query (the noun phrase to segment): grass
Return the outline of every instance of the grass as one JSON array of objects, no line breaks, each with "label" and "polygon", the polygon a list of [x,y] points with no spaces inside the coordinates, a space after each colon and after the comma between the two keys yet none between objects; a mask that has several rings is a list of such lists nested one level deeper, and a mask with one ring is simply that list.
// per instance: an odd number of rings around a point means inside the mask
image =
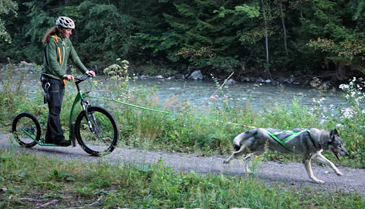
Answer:
[{"label": "grass", "polygon": [[[106,163],[101,159],[99,163],[67,162],[45,157],[39,157],[24,153],[15,153],[11,150],[0,150],[0,208],[33,208],[48,204],[47,208],[73,208],[77,207],[92,208],[176,208],[180,207],[191,208],[230,208],[237,207],[260,208],[364,208],[365,204],[364,196],[339,192],[323,192],[307,188],[293,188],[288,190],[276,185],[268,188],[263,183],[253,179],[246,179],[223,175],[200,175],[193,172],[185,173],[176,172],[159,162],[153,165],[133,166],[124,164],[112,165]],[[219,92],[219,96],[204,106],[209,112],[202,113],[193,105],[188,102],[177,105],[173,98],[162,105],[156,96],[156,89],[147,89],[142,86],[130,87],[125,80],[96,82],[96,93],[101,92],[104,97],[114,98],[121,101],[154,109],[173,111],[170,115],[135,108],[101,100],[92,100],[92,104],[106,107],[116,118],[120,127],[121,135],[119,146],[135,147],[143,149],[190,153],[194,152],[203,155],[228,154],[232,151],[232,138],[250,127],[238,126],[216,121],[230,122],[259,127],[272,127],[280,129],[290,129],[298,127],[315,127],[329,129],[337,127],[351,155],[341,162],[341,166],[365,167],[365,143],[363,126],[365,119],[361,102],[363,95],[353,80],[347,93],[355,96],[347,98],[351,109],[338,110],[339,114],[335,115],[330,111],[324,112],[320,101],[315,102],[315,108],[308,109],[295,99],[291,104],[284,105],[273,102],[267,104],[261,112],[251,108],[249,96],[244,107],[236,103],[234,99],[225,97],[222,88]],[[12,120],[17,113],[25,111],[33,114],[38,118],[44,134],[48,108],[42,104],[42,88],[37,84],[35,92],[30,92],[22,81],[29,78],[27,74],[21,74],[22,79],[18,79],[19,74],[14,67],[8,64],[0,81],[0,115],[1,131],[9,131]],[[69,112],[74,97],[72,85],[67,85],[61,118],[67,134]],[[275,153],[264,155],[264,160],[276,160],[285,161],[298,159]],[[331,155],[325,156],[332,160],[336,159]],[[202,118],[196,121],[196,117]]]},{"label": "grass", "polygon": [[[330,130],[337,128],[351,155],[339,164],[346,166],[365,168],[365,130],[362,126],[365,122],[364,109],[361,104],[364,96],[360,89],[365,84],[361,81],[352,81],[343,89],[346,93],[349,108],[345,109],[330,107],[325,111],[321,101],[313,101],[315,107],[310,109],[303,105],[296,99],[286,104],[278,103],[274,100],[265,102],[265,106],[259,111],[251,107],[249,95],[244,106],[234,98],[229,98],[225,96],[224,88],[219,88],[219,84],[217,84],[218,91],[209,102],[205,103],[200,109],[188,102],[180,103],[171,98],[162,104],[156,95],[156,88],[147,88],[140,86],[130,87],[128,79],[115,79],[110,78],[103,81],[93,80],[92,94],[152,109],[170,111],[174,114],[166,114],[132,107],[113,102],[102,100],[91,99],[91,104],[102,106],[108,109],[118,121],[120,132],[120,146],[125,146],[158,151],[162,150],[170,152],[193,152],[205,155],[226,155],[232,152],[232,139],[241,132],[251,128],[247,126],[260,127],[269,127],[286,130],[301,127],[306,128],[313,127]],[[37,82],[32,93],[23,81],[30,78],[28,74],[19,73],[14,66],[8,65],[4,71],[0,85],[0,123],[3,124],[2,130],[9,131],[12,120],[18,112],[30,112],[38,118],[42,128],[42,133],[45,133],[48,110],[46,105],[42,104],[42,97],[43,91]],[[74,97],[75,87],[70,83],[66,88],[66,93],[61,114],[61,121],[66,134],[68,133],[69,113]],[[287,156],[275,153],[265,155],[266,160],[286,160]],[[335,160],[335,156],[326,154],[330,160]],[[243,125],[233,125],[225,122],[237,123]],[[79,106],[75,113],[81,111]],[[85,89],[90,89],[88,84]],[[201,111],[203,109],[210,111]]]},{"label": "grass", "polygon": [[304,187],[285,189],[277,185],[266,187],[264,183],[252,178],[242,178],[225,175],[201,175],[194,172],[183,173],[176,172],[161,161],[151,165],[136,166],[123,164],[111,165],[101,160],[95,163],[88,163],[76,161],[64,161],[43,156],[35,156],[24,152],[16,153],[10,149],[0,151],[0,184],[2,189],[0,193],[0,208],[40,208],[48,203],[47,208],[236,208],[365,208],[365,198],[361,195],[338,192],[320,191]]}]

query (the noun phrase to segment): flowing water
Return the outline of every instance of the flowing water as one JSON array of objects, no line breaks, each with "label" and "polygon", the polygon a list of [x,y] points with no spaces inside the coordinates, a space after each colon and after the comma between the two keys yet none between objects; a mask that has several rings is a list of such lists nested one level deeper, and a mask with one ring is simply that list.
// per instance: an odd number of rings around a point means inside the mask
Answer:
[{"label": "flowing water", "polygon": [[[306,85],[279,85],[252,83],[244,82],[231,85],[225,85],[221,88],[218,87],[221,85],[211,81],[202,80],[160,79],[136,79],[129,82],[131,87],[143,85],[148,88],[156,87],[158,97],[162,103],[173,97],[179,103],[187,102],[198,107],[205,106],[208,102],[221,101],[228,99],[234,101],[236,104],[244,106],[249,98],[253,108],[259,109],[268,104],[278,103],[279,104],[291,104],[294,98],[298,100],[302,104],[312,108],[314,100],[322,100],[323,109],[331,106],[338,107],[342,107],[346,106],[346,102],[343,97],[343,92],[339,90],[318,91]],[[15,82],[19,79],[23,80],[22,88],[27,89],[31,98],[35,94],[39,94],[40,86],[38,73],[33,73],[30,71],[22,78],[19,73],[13,76]],[[97,76],[96,79],[105,80],[105,76]],[[1,72],[3,82],[5,78],[4,72]]]},{"label": "flowing water", "polygon": [[324,108],[332,106],[337,107],[341,107],[346,106],[346,102],[343,96],[343,92],[338,90],[333,90],[323,91],[317,90],[308,86],[298,85],[279,85],[251,83],[238,83],[231,85],[225,85],[221,88],[219,88],[221,84],[217,84],[212,81],[177,80],[140,79],[131,82],[131,85],[143,85],[147,87],[157,86],[157,93],[161,101],[164,101],[171,97],[177,98],[181,102],[185,102],[190,101],[190,103],[198,106],[198,107],[209,102],[220,101],[227,99],[232,100],[239,104],[245,105],[248,99],[249,99],[254,108],[262,108],[264,105],[272,103],[284,104],[292,104],[293,99],[297,99],[301,104],[311,107],[314,105],[313,101],[322,100],[322,104]]}]

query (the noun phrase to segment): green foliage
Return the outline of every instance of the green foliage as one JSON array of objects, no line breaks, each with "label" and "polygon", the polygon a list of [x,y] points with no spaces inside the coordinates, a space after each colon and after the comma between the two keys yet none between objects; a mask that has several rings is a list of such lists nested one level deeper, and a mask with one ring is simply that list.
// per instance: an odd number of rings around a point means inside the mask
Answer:
[{"label": "green foliage", "polygon": [[208,66],[209,66],[213,69],[217,70],[218,71],[221,69],[225,69],[225,72],[233,72],[234,70],[240,63],[237,59],[237,57],[233,57],[217,56],[211,56],[211,57],[196,59],[198,58],[194,58],[190,59],[194,61],[196,66],[199,68],[204,68]]},{"label": "green foliage", "polygon": [[137,75],[140,74],[148,76],[156,76],[161,75],[164,77],[175,76],[177,71],[166,67],[160,63],[147,62],[145,65],[140,67],[133,75]]},{"label": "green foliage", "polygon": [[341,84],[340,88],[344,90],[346,94],[344,96],[348,103],[349,107],[345,109],[339,109],[340,121],[338,121],[340,130],[344,130],[343,132],[346,139],[346,146],[354,152],[350,155],[352,160],[357,161],[361,164],[365,163],[364,155],[365,157],[365,150],[363,146],[364,142],[364,137],[365,132],[362,126],[358,124],[364,124],[365,122],[364,114],[365,112],[363,105],[365,97],[363,90],[365,86],[365,82],[362,78],[358,79],[354,78],[348,82],[350,84]]},{"label": "green foliage", "polygon": [[[26,31],[25,36],[30,36],[31,38],[31,42],[38,42],[40,43],[44,35],[45,30],[49,29],[51,27],[47,28],[48,25],[53,25],[56,21],[56,17],[49,16],[46,11],[42,10],[39,6],[40,6],[37,2],[33,1],[35,2],[27,2],[23,4],[29,8],[29,16],[33,17],[28,24],[29,24],[27,32]],[[40,4],[44,7],[46,6],[45,3]]]},{"label": "green foliage", "polygon": [[7,22],[8,24],[7,20],[2,18],[3,14],[7,15],[10,13],[14,14],[16,17],[17,13],[16,11],[18,8],[18,3],[11,0],[1,0],[0,3],[0,43],[4,41],[7,43],[11,43],[12,39],[6,28]]},{"label": "green foliage", "polygon": [[181,56],[194,66],[195,66],[201,69],[212,68],[217,71],[224,72],[230,72],[239,65],[238,56],[234,56],[238,53],[241,54],[240,50],[242,50],[238,43],[234,32],[235,28],[229,28],[225,27],[226,18],[221,13],[216,15],[216,11],[220,8],[223,8],[223,4],[224,3],[212,0],[207,1],[176,1],[173,3],[178,13],[164,13],[165,20],[172,28],[174,34],[177,34],[180,40],[176,46],[176,51],[175,56]]},{"label": "green foliage", "polygon": [[363,72],[365,72],[362,65],[362,61],[364,57],[363,53],[365,44],[363,42],[364,33],[360,32],[354,32],[354,35],[348,34],[348,30],[340,35],[348,37],[344,40],[336,43],[332,40],[324,38],[324,39],[319,38],[316,40],[311,40],[308,45],[318,50],[322,50],[322,52],[328,52],[327,60],[328,59],[335,63],[338,67],[349,66],[353,66],[353,69]]},{"label": "green foliage", "polygon": [[80,26],[75,26],[80,28],[81,35],[79,37],[82,41],[79,49],[80,53],[87,56],[87,61],[104,65],[104,66],[114,62],[119,57],[125,58],[126,55],[129,51],[131,42],[130,37],[130,30],[131,28],[130,17],[122,13],[120,7],[119,9],[117,1],[112,4],[99,1],[85,1],[76,6],[76,10],[80,24]]},{"label": "green foliage", "polygon": [[224,75],[233,71],[242,73],[241,68],[245,66],[263,73],[262,77],[270,77],[271,73],[280,75],[286,73],[301,75],[319,75],[332,70],[336,75],[333,80],[345,81],[353,75],[364,73],[364,58],[363,49],[365,10],[364,2],[360,0],[348,1],[311,0],[305,1],[269,0],[253,1],[222,1],[214,0],[202,1],[198,0],[152,1],[145,0],[107,1],[94,0],[82,1],[47,1],[3,0],[4,4],[0,11],[0,34],[1,38],[0,45],[0,62],[6,62],[8,56],[17,61],[24,60],[41,64],[43,56],[41,40],[47,30],[53,26],[58,15],[66,15],[75,20],[76,27],[71,38],[80,58],[86,65],[99,73],[120,58],[130,63],[129,73],[140,74],[147,65],[162,67],[165,75],[184,73],[189,66],[198,68],[206,75],[212,73]]},{"label": "green foliage", "polygon": [[[87,207],[110,208],[223,208],[307,208],[312,207],[314,202],[317,206],[328,208],[334,205],[343,208],[365,208],[365,198],[359,194],[354,194],[343,192],[322,191],[311,188],[305,188],[299,187],[292,189],[276,184],[269,187],[254,177],[248,178],[240,178],[227,175],[199,174],[193,171],[187,172],[177,172],[160,160],[150,165],[128,165],[124,163],[113,165],[100,161],[96,163],[84,163],[77,161],[63,161],[42,156],[34,156],[24,152],[17,153],[0,150],[0,165],[7,168],[0,170],[0,182],[4,185],[2,189],[0,207],[7,208],[33,208],[38,206],[39,202],[29,201],[19,198],[24,197],[42,200],[47,199],[58,199],[62,200],[57,203],[57,207]],[[39,174],[40,169],[43,175]]]},{"label": "green foliage", "polygon": [[129,64],[129,62],[125,60],[120,61],[122,60],[119,57],[117,60],[117,62],[119,62],[119,64],[114,64],[104,69],[103,72],[107,75],[112,79],[119,80],[124,79],[127,77],[128,73],[127,68],[128,70]]},{"label": "green foliage", "polygon": [[[269,98],[261,102],[266,105],[259,110],[252,107],[250,97],[243,99],[234,97],[230,98],[225,95],[225,88],[221,88],[217,81],[217,91],[211,96],[210,100],[198,107],[189,102],[180,102],[174,97],[169,98],[162,104],[156,93],[158,87],[147,88],[133,84],[133,81],[126,79],[112,79],[108,78],[92,82],[96,89],[91,90],[93,96],[109,98],[132,105],[128,105],[99,99],[90,99],[91,104],[105,107],[112,113],[118,122],[121,135],[121,143],[127,146],[153,150],[166,150],[174,152],[194,152],[206,155],[231,153],[232,149],[231,142],[234,137],[241,132],[256,127],[269,127],[287,130],[300,127],[305,128],[314,127],[330,130],[337,128],[341,134],[343,139],[351,154],[351,158],[341,162],[345,165],[363,166],[364,160],[364,133],[362,124],[365,123],[363,115],[364,110],[362,106],[363,95],[362,90],[364,84],[362,80],[355,84],[356,80],[352,80],[349,85],[342,85],[347,94],[349,108],[336,109],[332,106],[324,107],[321,100],[313,101],[314,107],[310,109],[303,105],[296,99],[287,104],[278,103],[275,99]],[[0,115],[2,124],[9,125],[16,114],[22,112],[30,112],[37,117],[43,131],[46,129],[47,109],[42,103],[43,92],[36,80],[33,88],[26,88],[22,84],[24,73],[13,73],[9,64],[6,76],[1,85],[0,101],[1,107]],[[63,105],[63,110],[69,110],[73,103],[74,93],[65,94]],[[62,111],[61,120],[66,132],[69,125],[69,111]],[[74,92],[76,88],[72,85],[66,85],[66,92]],[[269,154],[268,159],[286,158],[276,154]],[[81,110],[80,106],[76,110],[76,114]],[[90,87],[85,86],[86,90],[90,90]]]},{"label": "green foliage", "polygon": [[[24,79],[28,78],[30,73],[27,69],[23,69],[23,71],[19,73],[19,70],[16,65],[15,66],[9,58],[9,64],[6,65],[5,68],[0,70],[0,73],[4,76],[1,76],[0,81],[0,107],[1,109],[0,114],[0,118],[1,124],[9,124],[9,121],[18,113],[19,109],[26,108],[24,109],[29,110],[34,107],[28,105],[30,99],[26,97],[30,93],[29,89],[25,88],[23,83]],[[36,68],[38,66],[32,65]]]}]

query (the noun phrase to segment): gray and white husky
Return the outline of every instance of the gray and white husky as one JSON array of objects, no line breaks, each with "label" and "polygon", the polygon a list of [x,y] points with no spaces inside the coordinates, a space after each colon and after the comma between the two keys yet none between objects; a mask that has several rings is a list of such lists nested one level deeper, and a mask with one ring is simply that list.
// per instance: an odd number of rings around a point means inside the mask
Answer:
[{"label": "gray and white husky", "polygon": [[298,128],[290,131],[284,131],[276,129],[266,128],[268,129],[256,128],[242,133],[235,137],[233,141],[233,145],[237,151],[232,154],[224,163],[228,163],[234,157],[240,156],[244,154],[250,154],[244,157],[246,174],[247,173],[251,172],[248,167],[248,163],[253,155],[259,155],[263,153],[267,150],[276,151],[287,154],[302,155],[302,161],[310,178],[317,183],[324,183],[324,181],[316,178],[313,174],[311,166],[311,158],[319,162],[330,166],[335,171],[337,175],[343,175],[333,163],[324,157],[321,153],[324,150],[331,150],[340,161],[340,154],[344,156],[350,155],[344,147],[344,144],[339,135],[336,129],[330,131],[324,130],[320,130],[315,128],[305,129]]}]

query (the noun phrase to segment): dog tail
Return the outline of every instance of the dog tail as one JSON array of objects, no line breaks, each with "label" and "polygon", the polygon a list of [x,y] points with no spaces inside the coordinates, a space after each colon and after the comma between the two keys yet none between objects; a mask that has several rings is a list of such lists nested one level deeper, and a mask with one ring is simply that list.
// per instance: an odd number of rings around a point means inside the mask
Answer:
[{"label": "dog tail", "polygon": [[235,137],[233,141],[233,145],[236,150],[238,150],[241,146],[241,142],[246,140],[250,138],[256,134],[258,130],[259,129],[251,129],[253,130],[249,130],[245,132],[243,132]]}]

